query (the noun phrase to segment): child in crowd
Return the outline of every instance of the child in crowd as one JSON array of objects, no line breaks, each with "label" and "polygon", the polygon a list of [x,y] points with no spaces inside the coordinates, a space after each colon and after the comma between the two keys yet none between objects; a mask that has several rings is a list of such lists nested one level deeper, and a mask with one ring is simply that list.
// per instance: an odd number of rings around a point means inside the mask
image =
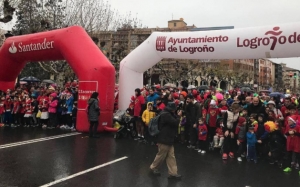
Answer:
[{"label": "child in crowd", "polygon": [[286,139],[281,132],[279,128],[278,119],[275,123],[271,121],[269,121],[264,124],[265,130],[265,131],[268,135],[268,140],[267,147],[269,160],[269,164],[274,164],[276,161],[281,169],[285,150],[285,145]]},{"label": "child in crowd", "polygon": [[[148,132],[148,126],[151,119],[155,117],[155,112],[153,112],[153,104],[152,102],[148,102],[147,105],[147,109],[143,112],[142,117],[142,121],[143,121],[145,125],[145,129],[144,129],[146,137],[146,140],[149,141],[150,141],[150,136]],[[142,134],[141,138],[144,139],[144,137]]]},{"label": "child in crowd", "polygon": [[223,128],[218,127],[216,130],[216,135],[214,137],[214,148],[218,148],[222,147],[224,140],[224,135],[222,129]]},{"label": "child in crowd", "polygon": [[202,119],[200,118],[198,121],[198,148],[199,148],[198,152],[202,154],[205,154],[206,152],[207,146],[206,142],[207,136],[207,129],[208,131],[207,127]]},{"label": "child in crowd", "polygon": [[258,114],[251,114],[249,118],[250,125],[249,123],[248,127],[252,126],[254,128],[254,132],[256,132],[258,127],[258,123],[256,119],[257,115]]},{"label": "child in crowd", "polygon": [[243,117],[239,117],[238,122],[238,124],[236,128],[235,133],[237,137],[237,146],[238,144],[237,159],[240,163],[242,160],[241,156],[244,151],[245,144],[246,128],[246,119]]},{"label": "child in crowd", "polygon": [[266,156],[266,152],[265,147],[266,149],[266,144],[265,144],[268,137],[267,134],[268,134],[265,130],[265,125],[264,127],[265,122],[264,119],[264,115],[262,114],[258,114],[258,126],[257,130],[255,134],[256,134],[257,140],[261,140],[262,142],[261,144],[257,144],[257,155],[262,158]]},{"label": "child in crowd", "polygon": [[213,143],[213,138],[215,134],[217,125],[217,119],[219,114],[219,110],[218,108],[215,100],[211,100],[209,109],[208,110],[206,118],[206,124],[208,124],[208,138],[210,143]]},{"label": "child in crowd", "polygon": [[[288,117],[288,127],[287,125],[285,134],[287,137],[287,143],[286,147],[287,153],[287,159],[285,165],[284,163],[285,169],[282,171],[287,172],[291,172],[292,170],[290,166],[291,166],[293,154],[295,155],[296,160],[300,161],[300,145],[299,147],[300,139],[300,126],[296,124],[298,120],[298,116],[294,115]],[[300,172],[299,170],[299,174],[300,176]]]},{"label": "child in crowd", "polygon": [[256,143],[258,142],[262,142],[260,141],[261,140],[257,141],[256,136],[254,132],[255,127],[252,124],[249,128],[248,132],[247,133],[247,160],[249,163],[252,159],[254,162],[255,163],[257,163],[256,148]]},{"label": "child in crowd", "polygon": [[185,136],[184,132],[185,130],[186,118],[183,114],[182,110],[178,110],[178,114],[181,114],[179,115],[180,119],[180,122],[178,128],[178,141],[182,144],[186,143],[185,142]]}]

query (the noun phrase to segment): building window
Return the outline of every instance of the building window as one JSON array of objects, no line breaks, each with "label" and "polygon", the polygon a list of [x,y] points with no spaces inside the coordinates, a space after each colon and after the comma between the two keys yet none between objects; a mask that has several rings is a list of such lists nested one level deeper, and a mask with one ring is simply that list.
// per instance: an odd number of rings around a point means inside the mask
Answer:
[{"label": "building window", "polygon": [[174,27],[176,27],[176,23],[174,23]]}]

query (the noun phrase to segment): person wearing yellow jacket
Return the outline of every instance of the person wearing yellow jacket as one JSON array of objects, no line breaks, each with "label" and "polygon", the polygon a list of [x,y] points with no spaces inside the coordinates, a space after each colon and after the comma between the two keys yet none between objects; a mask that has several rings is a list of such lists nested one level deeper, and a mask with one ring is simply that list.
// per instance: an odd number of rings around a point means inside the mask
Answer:
[{"label": "person wearing yellow jacket", "polygon": [[[150,122],[151,119],[155,117],[155,112],[151,111],[153,110],[153,104],[152,102],[148,102],[147,105],[147,109],[143,112],[142,116],[142,120],[145,124],[145,132],[147,137],[146,138],[147,141],[144,142],[150,141],[152,145],[153,143],[154,145],[154,143],[148,131],[148,126]],[[144,139],[144,135],[142,135],[142,139]]]},{"label": "person wearing yellow jacket", "polygon": [[147,109],[143,112],[142,117],[142,119],[146,126],[148,127],[148,125],[151,119],[155,117],[155,112],[152,111],[153,107],[153,103],[152,102],[148,102],[147,105]]}]

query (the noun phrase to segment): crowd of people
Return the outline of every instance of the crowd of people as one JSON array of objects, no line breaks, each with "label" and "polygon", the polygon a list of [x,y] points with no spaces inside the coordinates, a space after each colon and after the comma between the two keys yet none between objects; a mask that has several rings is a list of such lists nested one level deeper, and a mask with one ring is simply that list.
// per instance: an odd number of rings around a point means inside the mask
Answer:
[{"label": "crowd of people", "polygon": [[51,129],[58,128],[75,131],[76,127],[77,106],[78,94],[78,86],[77,81],[70,82],[70,81],[65,84],[63,88],[58,87],[54,84],[29,83],[27,84],[17,86],[15,90],[0,91],[0,127],[10,127],[14,128],[19,127],[25,128],[36,127],[41,127],[44,129]]},{"label": "crowd of people", "polygon": [[[268,161],[271,165],[276,163],[285,172],[291,172],[292,168],[299,169],[300,155],[300,119],[298,115],[298,94],[281,94],[271,97],[266,93],[243,92],[238,89],[228,91],[224,91],[217,89],[204,90],[186,89],[180,86],[177,88],[160,87],[160,85],[156,85],[149,88],[135,89],[135,94],[130,99],[130,105],[126,111],[128,115],[134,116],[137,133],[138,134],[136,140],[153,144],[159,143],[159,152],[150,168],[152,169],[154,173],[158,173],[155,164],[161,156],[161,150],[166,148],[161,145],[173,145],[176,141],[187,146],[187,149],[193,149],[197,151],[201,154],[204,154],[211,150],[220,149],[222,159],[224,160],[236,158],[239,163],[245,160],[256,163],[260,160]],[[149,124],[154,117],[159,115],[164,124],[159,121],[159,128],[164,135],[158,135],[157,139],[150,136],[148,130]],[[162,114],[165,110],[171,112],[171,116],[178,120],[175,129]],[[169,121],[173,120],[168,115]],[[173,152],[170,158],[174,156],[174,149]],[[169,153],[164,153],[166,158]]]}]

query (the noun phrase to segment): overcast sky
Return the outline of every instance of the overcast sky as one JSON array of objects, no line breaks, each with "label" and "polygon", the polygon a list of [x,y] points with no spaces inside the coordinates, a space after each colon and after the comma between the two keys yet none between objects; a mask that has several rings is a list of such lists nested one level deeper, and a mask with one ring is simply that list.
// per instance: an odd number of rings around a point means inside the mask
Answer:
[{"label": "overcast sky", "polygon": [[[141,20],[142,24],[150,28],[155,27],[167,27],[168,20],[183,18],[188,25],[195,25],[199,27],[226,26],[233,26],[236,28],[241,28],[257,26],[275,25],[282,23],[287,23],[300,22],[300,13],[299,9],[300,5],[300,0],[221,0],[145,0],[109,0],[112,6],[122,14],[130,12]],[[300,70],[300,58],[291,58],[287,59],[270,59],[280,64],[280,62],[287,63],[289,67],[295,68]],[[300,34],[300,27],[299,29],[298,28]]]},{"label": "overcast sky", "polygon": [[[241,28],[257,26],[276,25],[276,24],[287,23],[300,22],[300,13],[299,9],[300,5],[300,0],[220,0],[143,0],[108,0],[114,9],[118,10],[120,14],[125,14],[129,12],[140,19],[142,24],[149,27],[167,27],[167,23],[169,20],[183,18],[188,25],[195,25],[199,27],[228,26],[233,26],[236,28]],[[295,68],[300,70],[300,58],[290,58],[286,59],[270,59],[280,64],[280,62],[287,63],[290,67]],[[0,24],[1,29],[11,28],[13,23],[4,24]]]}]

